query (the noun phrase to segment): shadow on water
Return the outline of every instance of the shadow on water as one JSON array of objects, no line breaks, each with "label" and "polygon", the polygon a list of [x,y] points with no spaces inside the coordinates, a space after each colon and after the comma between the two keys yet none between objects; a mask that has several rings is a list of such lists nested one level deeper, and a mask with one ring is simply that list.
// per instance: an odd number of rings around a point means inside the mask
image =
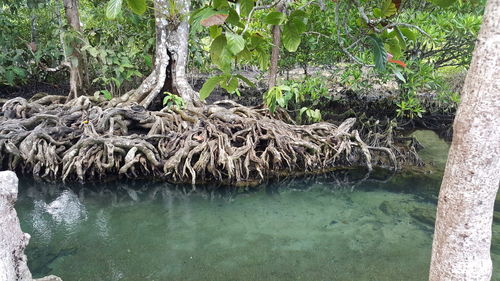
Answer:
[{"label": "shadow on water", "polygon": [[[393,173],[380,170],[367,174],[365,170],[336,171],[321,175],[273,180],[259,187],[239,189],[205,185],[193,191],[193,186],[144,181],[118,181],[101,184],[73,185],[38,183],[28,179],[21,179],[19,200],[17,206],[23,230],[33,235],[27,251],[30,266],[35,277],[53,274],[60,276],[65,280],[404,280],[427,280],[437,197],[448,145],[436,141],[430,133],[424,133],[419,136],[431,144],[431,153],[423,153],[424,160],[433,161],[435,167],[423,173]],[[492,255],[495,266],[500,260],[500,241],[496,238],[500,232],[500,225],[497,220],[493,226],[494,236]],[[493,280],[500,280],[496,265]]]}]

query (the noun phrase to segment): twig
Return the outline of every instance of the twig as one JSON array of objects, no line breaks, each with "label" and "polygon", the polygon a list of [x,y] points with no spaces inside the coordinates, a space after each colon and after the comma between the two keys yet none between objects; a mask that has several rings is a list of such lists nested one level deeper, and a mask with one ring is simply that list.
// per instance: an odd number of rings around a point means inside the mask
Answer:
[{"label": "twig", "polygon": [[369,65],[364,63],[357,58],[346,49],[340,35],[340,29],[338,28],[339,24],[339,20],[338,16],[339,12],[339,5],[337,1],[335,4],[335,20],[337,28],[337,38],[339,45],[344,53],[352,60],[357,63],[364,66],[369,67],[374,67],[374,65]]}]

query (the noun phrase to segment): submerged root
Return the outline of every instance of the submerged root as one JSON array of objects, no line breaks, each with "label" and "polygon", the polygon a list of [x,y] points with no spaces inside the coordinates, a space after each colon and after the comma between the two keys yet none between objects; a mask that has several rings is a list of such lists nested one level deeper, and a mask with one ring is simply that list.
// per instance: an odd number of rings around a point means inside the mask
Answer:
[{"label": "submerged root", "polygon": [[176,182],[194,183],[213,181],[231,184],[255,183],[277,175],[311,172],[342,166],[365,166],[370,170],[375,166],[398,169],[404,148],[398,147],[392,138],[392,134],[383,136],[372,128],[367,132],[352,117],[339,125],[324,122],[310,125],[294,125],[271,117],[266,110],[241,106],[231,101],[221,101],[209,106],[157,111],[148,111],[139,105],[116,107],[101,106],[87,97],[80,97],[65,105],[60,98],[48,96],[32,101],[16,98],[5,103],[0,118],[0,160],[1,168],[17,169],[47,180],[75,180],[84,181],[114,176],[123,176],[131,178],[154,177]]}]

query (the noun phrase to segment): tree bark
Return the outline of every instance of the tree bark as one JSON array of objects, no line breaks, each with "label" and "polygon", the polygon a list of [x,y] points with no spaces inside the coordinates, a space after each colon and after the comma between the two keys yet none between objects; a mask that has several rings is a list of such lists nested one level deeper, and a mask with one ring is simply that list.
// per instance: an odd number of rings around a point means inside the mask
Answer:
[{"label": "tree bark", "polygon": [[[0,280],[19,281],[33,281],[32,276],[27,264],[27,258],[24,251],[30,239],[30,235],[22,232],[17,214],[14,206],[17,200],[18,190],[18,179],[15,173],[11,171],[1,171],[0,174]],[[59,277],[51,275],[40,279],[35,279],[34,281],[62,281]]]},{"label": "tree bark", "polygon": [[[281,25],[272,25],[272,34],[273,44],[271,52],[270,68],[269,71],[268,88],[270,89],[276,86],[278,66],[279,59],[280,55],[281,35]],[[285,5],[284,1],[280,1],[276,7],[276,11],[281,12],[285,11]]]},{"label": "tree bark", "polygon": [[128,101],[136,102],[147,108],[151,105],[161,91],[167,91],[181,96],[186,103],[191,104],[199,102],[199,96],[197,92],[193,90],[186,78],[186,68],[188,51],[189,27],[188,19],[190,0],[180,0],[176,1],[177,9],[172,17],[172,11],[169,11],[169,5],[168,0],[154,0],[156,27],[156,43],[155,66],[151,73],[138,88],[124,97]]},{"label": "tree bark", "polygon": [[[89,83],[88,78],[86,75],[86,64],[84,56],[81,52],[81,43],[79,39],[75,38],[71,41],[72,53],[68,55],[68,60],[70,67],[70,92],[68,96],[68,100],[76,98],[79,94]],[[77,35],[75,36],[81,36],[82,32],[78,8],[78,0],[63,0],[66,18],[69,25]]]},{"label": "tree bark", "polygon": [[453,141],[451,146],[439,197],[436,224],[433,245],[429,280],[490,280],[492,273],[492,263],[490,255],[493,210],[500,179],[500,14],[500,0],[488,0],[483,21],[469,71],[463,89],[462,100],[455,119]]}]

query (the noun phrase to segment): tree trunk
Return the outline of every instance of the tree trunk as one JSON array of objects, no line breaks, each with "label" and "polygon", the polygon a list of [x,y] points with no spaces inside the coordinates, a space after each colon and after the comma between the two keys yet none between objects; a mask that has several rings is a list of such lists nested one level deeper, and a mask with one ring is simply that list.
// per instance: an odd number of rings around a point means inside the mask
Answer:
[{"label": "tree trunk", "polygon": [[199,102],[199,96],[197,92],[192,89],[186,78],[186,69],[188,50],[189,28],[188,17],[190,0],[182,0],[176,1],[177,8],[172,18],[168,0],[154,0],[156,24],[156,44],[155,65],[152,72],[137,89],[132,92],[130,97],[126,94],[124,98],[125,100],[139,103],[145,107],[149,107],[162,90],[181,96],[186,103],[191,104]]},{"label": "tree trunk", "polygon": [[31,9],[31,43],[35,44],[35,47],[37,42],[37,37],[36,22],[37,18],[34,9]]},{"label": "tree trunk", "polygon": [[[270,89],[276,86],[277,75],[278,65],[280,55],[281,35],[281,25],[273,25],[272,30],[272,34],[273,44],[271,53],[270,68],[269,73],[268,88]],[[281,0],[276,7],[277,12],[283,12],[285,8],[285,4]]]},{"label": "tree trunk", "polygon": [[[88,78],[86,75],[86,65],[84,56],[81,52],[81,41],[77,38],[73,38],[71,41],[72,53],[68,55],[68,60],[70,67],[70,92],[68,96],[68,100],[76,98],[79,94],[89,83]],[[77,35],[75,36],[77,37],[81,36],[82,32],[78,8],[78,0],[63,0],[66,18],[69,25]]]},{"label": "tree trunk", "polygon": [[469,71],[463,89],[462,100],[455,119],[453,141],[451,146],[439,197],[430,271],[430,280],[490,280],[492,273],[492,263],[490,255],[493,210],[500,179],[500,14],[500,0],[488,0],[483,21]]}]

